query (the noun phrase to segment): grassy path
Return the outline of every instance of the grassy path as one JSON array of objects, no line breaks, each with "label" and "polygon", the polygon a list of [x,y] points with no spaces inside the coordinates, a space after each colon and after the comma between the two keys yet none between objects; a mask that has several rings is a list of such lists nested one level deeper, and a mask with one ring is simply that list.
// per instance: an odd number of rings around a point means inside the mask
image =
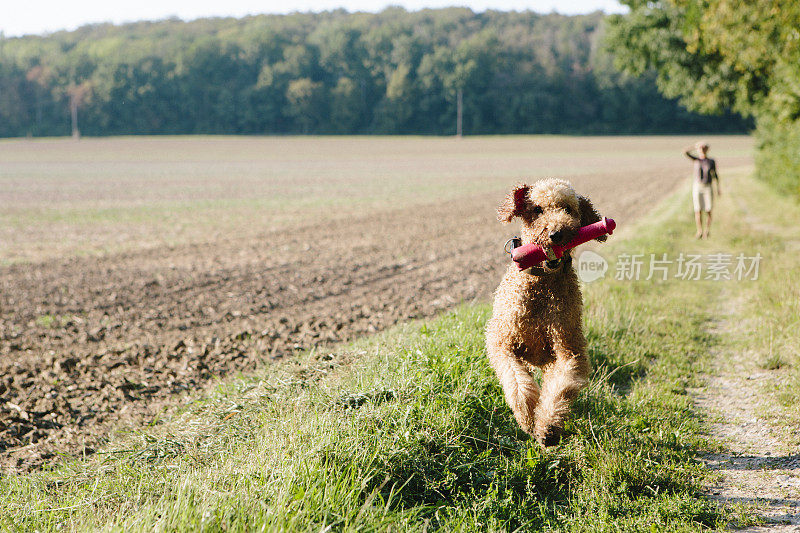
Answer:
[{"label": "grassy path", "polygon": [[[578,399],[562,445],[545,451],[519,433],[484,355],[483,327],[491,309],[487,304],[466,305],[435,320],[405,324],[383,334],[329,351],[313,352],[255,374],[220,384],[216,393],[201,397],[179,416],[115,439],[93,459],[71,462],[50,471],[0,478],[0,530],[263,531],[699,531],[757,523],[748,507],[719,505],[704,492],[719,480],[719,472],[705,467],[701,459],[711,451],[736,455],[714,432],[714,421],[697,402],[699,388],[724,399],[723,371],[742,376],[736,362],[725,363],[730,353],[749,354],[749,361],[775,370],[775,379],[759,381],[758,393],[772,398],[782,411],[762,414],[775,429],[791,426],[799,417],[800,363],[797,359],[797,268],[791,253],[793,234],[765,235],[744,217],[743,209],[781,229],[800,219],[790,205],[768,218],[778,201],[742,172],[735,182],[740,191],[723,198],[712,241],[694,242],[688,190],[671,197],[636,227],[621,228],[609,244],[594,248],[610,263],[605,279],[585,285],[586,329],[595,370],[589,386]],[[721,281],[684,278],[688,254],[702,255],[706,269],[713,253],[763,253],[762,271],[757,281]]]}]

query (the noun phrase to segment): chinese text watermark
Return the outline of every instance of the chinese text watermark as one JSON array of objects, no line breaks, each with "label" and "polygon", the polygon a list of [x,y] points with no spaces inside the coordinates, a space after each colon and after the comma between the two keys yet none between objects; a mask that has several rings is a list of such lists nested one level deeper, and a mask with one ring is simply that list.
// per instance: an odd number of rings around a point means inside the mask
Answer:
[{"label": "chinese text watermark", "polygon": [[[613,271],[615,280],[643,281],[676,279],[692,281],[700,280],[723,281],[753,281],[758,279],[760,262],[762,258],[760,253],[750,256],[743,254],[718,253],[704,254],[689,254],[681,253],[671,256],[667,253],[657,254],[632,254],[624,253],[617,256]],[[609,270],[609,262],[602,256],[592,251],[585,251],[580,254],[577,264],[577,274],[581,280],[588,283],[604,277]]]}]

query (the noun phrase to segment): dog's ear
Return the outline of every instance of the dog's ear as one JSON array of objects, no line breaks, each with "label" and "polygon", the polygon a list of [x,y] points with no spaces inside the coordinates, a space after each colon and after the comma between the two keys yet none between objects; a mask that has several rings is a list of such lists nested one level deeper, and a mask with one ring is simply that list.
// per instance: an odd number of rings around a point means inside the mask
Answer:
[{"label": "dog's ear", "polygon": [[499,206],[497,210],[497,219],[503,222],[510,222],[514,217],[519,216],[524,212],[528,200],[529,186],[525,184],[517,184]]},{"label": "dog's ear", "polygon": [[[583,196],[578,195],[581,222],[580,223],[582,227],[600,221],[601,217],[589,199]],[[596,240],[602,242],[606,240],[608,236],[604,235],[595,239]]]}]

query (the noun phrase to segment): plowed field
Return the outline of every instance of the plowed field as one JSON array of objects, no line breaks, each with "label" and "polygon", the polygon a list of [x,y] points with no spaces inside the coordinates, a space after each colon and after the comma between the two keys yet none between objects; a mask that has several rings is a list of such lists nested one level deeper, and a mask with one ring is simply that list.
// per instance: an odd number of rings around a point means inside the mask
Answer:
[{"label": "plowed field", "polygon": [[[21,470],[39,467],[63,456],[92,452],[114,430],[153,421],[164,411],[223,375],[249,370],[300,350],[354,338],[411,318],[429,316],[464,301],[489,298],[507,261],[501,246],[516,230],[496,222],[493,210],[513,183],[548,176],[564,177],[623,227],[685,181],[691,169],[680,150],[694,140],[681,137],[595,138],[511,137],[454,139],[419,138],[163,138],[0,142],[0,467]],[[750,139],[743,137],[709,138],[723,180],[726,168],[749,164]]]}]

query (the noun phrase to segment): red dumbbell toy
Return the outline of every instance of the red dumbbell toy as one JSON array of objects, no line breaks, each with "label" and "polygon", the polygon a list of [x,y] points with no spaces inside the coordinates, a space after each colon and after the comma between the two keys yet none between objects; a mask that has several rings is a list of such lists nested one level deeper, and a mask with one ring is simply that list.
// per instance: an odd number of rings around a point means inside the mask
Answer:
[{"label": "red dumbbell toy", "polygon": [[611,235],[616,227],[615,220],[604,217],[602,220],[597,222],[580,228],[575,238],[568,243],[561,245],[554,245],[549,250],[545,250],[542,246],[533,243],[515,248],[511,251],[511,256],[520,270],[525,270],[542,262],[548,260],[554,260],[560,258],[565,251],[604,235]]}]

